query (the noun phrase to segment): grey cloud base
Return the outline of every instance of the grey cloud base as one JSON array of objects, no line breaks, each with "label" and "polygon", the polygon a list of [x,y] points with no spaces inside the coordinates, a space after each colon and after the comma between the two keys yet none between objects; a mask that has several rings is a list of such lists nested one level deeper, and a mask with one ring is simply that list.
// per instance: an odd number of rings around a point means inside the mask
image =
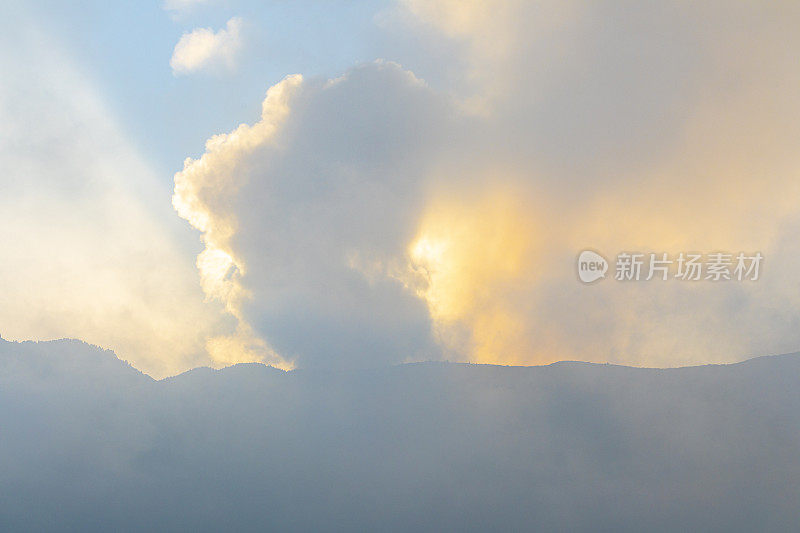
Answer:
[{"label": "grey cloud base", "polygon": [[800,520],[797,504],[800,484],[800,391],[796,385],[800,355],[768,357],[733,365],[660,370],[565,362],[543,367],[504,367],[431,363],[342,372],[306,371],[285,372],[254,363],[219,370],[199,369],[156,382],[108,353],[76,341],[0,344],[0,528],[4,530],[323,530],[557,530],[674,531],[678,530],[779,531],[795,529]]}]

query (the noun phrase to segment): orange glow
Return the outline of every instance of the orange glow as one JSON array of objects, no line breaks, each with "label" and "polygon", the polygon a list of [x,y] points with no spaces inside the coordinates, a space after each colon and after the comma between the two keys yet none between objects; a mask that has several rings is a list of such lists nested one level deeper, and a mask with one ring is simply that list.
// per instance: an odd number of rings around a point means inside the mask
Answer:
[{"label": "orange glow", "polygon": [[410,266],[415,278],[414,286],[418,295],[425,300],[434,323],[435,334],[446,349],[461,354],[468,353],[473,362],[510,364],[530,361],[532,352],[525,325],[523,304],[513,294],[520,288],[530,288],[535,280],[534,253],[539,241],[534,218],[511,191],[506,191],[467,199],[461,202],[446,200],[433,202],[422,217],[416,237],[408,247]]}]

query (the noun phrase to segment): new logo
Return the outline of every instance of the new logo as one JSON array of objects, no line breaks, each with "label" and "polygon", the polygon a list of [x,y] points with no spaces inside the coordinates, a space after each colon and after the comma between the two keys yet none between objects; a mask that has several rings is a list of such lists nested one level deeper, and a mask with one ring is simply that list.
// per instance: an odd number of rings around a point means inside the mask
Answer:
[{"label": "new logo", "polygon": [[581,281],[585,283],[591,283],[605,277],[608,267],[608,263],[604,257],[594,251],[588,250],[580,252],[578,259],[578,275]]}]

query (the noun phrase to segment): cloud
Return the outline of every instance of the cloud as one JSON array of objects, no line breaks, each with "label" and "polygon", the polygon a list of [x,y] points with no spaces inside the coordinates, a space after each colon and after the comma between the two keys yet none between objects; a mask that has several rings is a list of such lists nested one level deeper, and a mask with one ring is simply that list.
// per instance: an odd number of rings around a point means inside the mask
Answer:
[{"label": "cloud", "polygon": [[[176,175],[175,206],[204,234],[210,265],[206,289],[281,356],[305,366],[380,362],[439,356],[481,362],[538,363],[569,359],[667,366],[740,359],[752,353],[791,351],[800,343],[793,310],[800,301],[791,272],[799,266],[791,236],[798,233],[796,132],[800,70],[785,44],[797,40],[789,21],[799,18],[795,7],[779,5],[731,13],[721,3],[698,6],[643,5],[623,11],[586,4],[506,2],[489,11],[479,3],[410,3],[418,22],[410,36],[425,53],[426,35],[435,32],[457,42],[466,68],[463,83],[450,92],[432,89],[407,70],[388,62],[363,65],[330,82],[289,77],[269,91],[261,121],[209,140],[205,155]],[[773,270],[752,284],[616,283],[610,279],[588,288],[577,283],[573,267],[577,253],[589,246],[612,256],[621,251],[762,251]]]},{"label": "cloud", "polygon": [[525,329],[525,315],[512,303],[515,295],[537,284],[536,255],[542,237],[537,235],[540,222],[516,192],[499,186],[493,189],[434,196],[420,218],[416,235],[408,249],[409,265],[415,281],[410,284],[427,304],[437,339],[453,359],[468,359],[485,363],[522,364],[536,362],[537,350]]},{"label": "cloud", "polygon": [[[437,31],[459,43],[467,70],[455,98],[481,106],[466,109],[484,117],[487,136],[476,135],[464,151],[466,164],[450,164],[450,175],[475,176],[491,193],[502,176],[512,180],[538,217],[535,228],[521,215],[517,228],[536,249],[537,260],[526,269],[531,277],[516,294],[501,296],[499,316],[512,317],[511,338],[522,330],[529,362],[568,358],[666,366],[737,359],[761,351],[791,351],[800,341],[793,329],[791,307],[780,293],[793,284],[789,270],[798,266],[797,255],[784,244],[797,231],[798,165],[792,146],[798,134],[788,117],[800,114],[796,100],[789,95],[800,86],[800,72],[787,53],[786,40],[796,40],[790,27],[800,16],[796,7],[785,5],[731,11],[726,3],[713,3],[695,7],[643,6],[625,11],[583,3],[528,3],[511,1],[486,9],[482,2],[406,3],[421,23],[417,32]],[[601,284],[592,290],[576,285],[572,271],[575,254],[588,246],[614,254],[619,251],[761,250],[771,258],[771,276],[753,285]],[[471,208],[471,199],[460,200],[458,181],[430,209],[461,203],[479,219],[492,208]],[[498,271],[497,280],[514,281],[519,274]],[[458,278],[472,268],[458,268],[451,275]]]},{"label": "cloud", "polygon": [[188,33],[184,33],[175,47],[170,62],[173,74],[179,75],[208,70],[231,70],[235,68],[237,56],[242,46],[241,30],[242,26],[242,19],[237,16],[228,20],[225,28],[215,32],[210,28],[197,28]]},{"label": "cloud", "polygon": [[[210,139],[200,160],[188,160],[176,177],[174,204],[179,213],[202,231],[206,248],[199,262],[207,294],[222,300],[232,314],[267,340],[283,357],[305,365],[364,364],[434,356],[437,351],[430,338],[430,325],[424,304],[397,279],[385,276],[387,264],[410,238],[422,193],[421,169],[443,139],[438,130],[449,123],[448,107],[416,77],[392,63],[378,62],[353,69],[338,80],[307,80],[293,75],[268,90],[259,122]],[[204,256],[222,258],[207,266]]]},{"label": "cloud", "polygon": [[234,200],[244,184],[242,177],[236,170],[239,160],[256,148],[269,145],[289,113],[289,102],[292,94],[302,84],[302,76],[292,76],[270,89],[264,102],[261,121],[252,127],[243,125],[229,135],[219,135],[209,140],[206,147],[207,152],[198,162],[187,158],[184,170],[176,175],[173,204],[178,213],[203,233],[205,249],[198,257],[197,262],[203,289],[207,296],[223,303],[227,312],[236,318],[238,323],[236,335],[210,340],[209,350],[214,358],[229,362],[238,362],[243,359],[234,354],[242,354],[245,360],[267,361],[282,368],[292,367],[289,360],[276,354],[252,329],[242,311],[243,302],[251,296],[250,291],[242,285],[241,278],[247,271],[243,258],[230,245],[239,225],[237,214],[225,211],[225,206]]}]

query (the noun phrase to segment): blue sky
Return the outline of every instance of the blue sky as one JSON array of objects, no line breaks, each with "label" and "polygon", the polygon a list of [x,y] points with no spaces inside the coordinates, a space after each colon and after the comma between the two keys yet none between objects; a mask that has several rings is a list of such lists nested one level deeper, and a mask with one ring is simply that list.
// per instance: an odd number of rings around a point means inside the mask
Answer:
[{"label": "blue sky", "polygon": [[[310,2],[210,2],[179,10],[168,10],[159,2],[116,2],[94,1],[75,3],[43,1],[27,3],[16,20],[32,23],[49,33],[100,90],[123,126],[167,183],[171,184],[172,174],[181,168],[184,157],[199,155],[207,138],[216,133],[229,130],[258,116],[265,90],[289,74],[302,73],[307,76],[336,77],[352,65],[376,59],[385,50],[373,19],[388,6],[386,1]],[[233,15],[246,20],[244,35],[246,47],[235,71],[224,76],[202,73],[183,76],[174,76],[168,64],[173,48],[182,34],[198,27],[222,28]],[[13,16],[5,19],[7,24],[15,24]]]}]

